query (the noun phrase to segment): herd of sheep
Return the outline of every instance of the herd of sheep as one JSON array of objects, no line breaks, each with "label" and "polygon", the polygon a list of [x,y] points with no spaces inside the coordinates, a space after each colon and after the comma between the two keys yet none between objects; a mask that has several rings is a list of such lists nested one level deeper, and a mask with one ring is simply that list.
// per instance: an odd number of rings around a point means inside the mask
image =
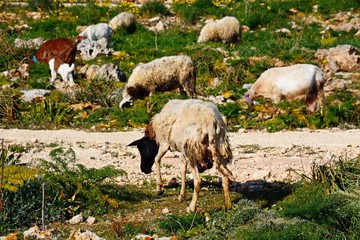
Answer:
[{"label": "herd of sheep", "polygon": [[[161,159],[168,150],[180,151],[183,164],[182,169],[182,182],[179,201],[183,201],[185,197],[185,185],[187,164],[192,169],[194,180],[194,193],[188,211],[195,211],[200,187],[201,180],[199,173],[212,167],[214,162],[222,177],[222,181],[225,197],[225,207],[230,207],[229,183],[232,173],[226,166],[231,160],[232,155],[225,121],[214,103],[204,101],[196,99],[196,63],[188,56],[178,55],[164,57],[136,66],[129,77],[123,91],[122,101],[118,105],[122,108],[130,105],[134,100],[151,95],[158,91],[166,91],[178,89],[188,95],[191,99],[185,100],[171,100],[164,107],[161,112],[155,115],[147,127],[143,138],[133,142],[129,146],[137,146],[141,156],[141,171],[149,174],[154,163],[157,177],[157,189],[160,194],[163,190],[160,168]],[[284,98],[287,100],[302,99],[308,106],[309,111],[314,111],[324,103],[324,94],[323,89],[325,78],[321,70],[316,66],[309,64],[299,64],[291,66],[269,69],[262,74],[244,96],[243,100],[252,104],[255,97],[263,97],[277,102]],[[113,31],[121,27],[131,33],[136,31],[136,20],[134,15],[125,11],[116,16],[108,23],[102,23],[88,26],[79,33],[77,42],[64,38],[50,40],[41,45],[33,60],[48,63],[51,70],[51,83],[55,81],[57,73],[61,75],[63,81],[74,85],[72,73],[74,69],[75,57],[77,50],[77,43],[84,39],[95,41],[104,38],[110,45]],[[241,24],[235,17],[227,17],[206,23],[200,32],[197,42],[217,41],[227,44],[241,42]]]}]

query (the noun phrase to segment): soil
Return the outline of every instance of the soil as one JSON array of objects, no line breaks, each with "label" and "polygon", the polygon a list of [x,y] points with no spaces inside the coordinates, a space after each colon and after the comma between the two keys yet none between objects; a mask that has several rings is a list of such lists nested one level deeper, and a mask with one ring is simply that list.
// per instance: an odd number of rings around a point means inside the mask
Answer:
[{"label": "soil", "polygon": [[[260,131],[253,131],[241,130],[235,133],[229,133],[233,154],[233,161],[228,167],[233,173],[235,181],[240,183],[255,180],[264,180],[268,182],[279,181],[293,182],[299,180],[299,174],[311,175],[311,165],[329,163],[340,160],[352,159],[360,155],[360,129],[346,130],[335,129],[315,130],[302,129],[295,131],[286,131],[271,133]],[[24,145],[27,149],[20,157],[20,162],[24,163],[33,164],[39,159],[50,160],[49,152],[55,148],[61,147],[65,149],[72,148],[76,154],[77,162],[88,167],[98,168],[109,165],[125,170],[128,175],[118,179],[120,183],[128,183],[141,184],[155,179],[154,172],[148,175],[144,174],[140,171],[140,156],[137,148],[126,146],[131,142],[142,137],[144,129],[135,130],[124,132],[92,132],[73,130],[34,130],[0,129],[0,139],[5,139],[5,145]],[[168,152],[162,160],[162,172],[164,181],[169,181],[173,178],[180,179],[180,165],[179,152]],[[218,176],[215,167],[202,174]],[[188,178],[192,178],[191,174],[187,174]]]}]

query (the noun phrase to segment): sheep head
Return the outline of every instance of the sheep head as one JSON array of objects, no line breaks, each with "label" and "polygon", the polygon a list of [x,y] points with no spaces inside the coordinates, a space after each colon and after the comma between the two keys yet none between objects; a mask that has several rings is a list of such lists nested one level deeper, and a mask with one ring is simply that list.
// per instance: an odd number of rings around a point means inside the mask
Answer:
[{"label": "sheep head", "polygon": [[137,146],[138,149],[140,153],[141,158],[141,162],[140,167],[141,171],[146,174],[150,174],[152,171],[152,167],[155,161],[155,158],[159,150],[159,147],[155,140],[153,140],[148,137],[144,137],[131,143],[127,146]]},{"label": "sheep head", "polygon": [[134,85],[136,86],[126,86],[123,92],[123,100],[120,102],[119,107],[121,108],[126,107],[130,107],[135,99],[143,99],[147,96],[148,96],[150,92],[144,87],[138,84]]}]

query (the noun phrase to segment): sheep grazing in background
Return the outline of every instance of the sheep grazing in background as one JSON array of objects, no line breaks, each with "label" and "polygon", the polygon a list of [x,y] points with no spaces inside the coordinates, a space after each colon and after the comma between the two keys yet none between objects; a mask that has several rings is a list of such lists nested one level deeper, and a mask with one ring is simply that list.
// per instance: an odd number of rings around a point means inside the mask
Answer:
[{"label": "sheep grazing in background", "polygon": [[230,146],[225,123],[218,109],[214,103],[207,102],[195,99],[189,99],[185,100],[170,100],[164,107],[161,112],[154,116],[145,131],[145,137],[133,142],[128,146],[137,146],[141,156],[141,171],[147,174],[151,173],[151,168],[155,162],[157,185],[157,190],[160,195],[163,191],[163,185],[160,168],[161,159],[168,150],[180,152],[183,164],[181,170],[182,183],[179,198],[180,203],[186,198],[185,185],[187,165],[189,164],[192,170],[194,178],[194,190],[192,200],[188,208],[191,211],[195,212],[201,183],[200,172],[212,167],[214,161],[218,169],[222,176],[222,182],[225,198],[225,205],[228,209],[231,204],[229,193],[229,179],[233,175],[226,165],[232,160],[232,154]]},{"label": "sheep grazing in background", "polygon": [[136,31],[136,19],[135,15],[129,12],[123,12],[121,13],[120,13],[116,16],[110,20],[109,25],[114,31],[120,28],[122,28],[126,29],[127,32],[132,33]]},{"label": "sheep grazing in background", "polygon": [[104,38],[107,40],[108,46],[111,42],[112,36],[112,28],[106,23],[99,23],[99,24],[87,26],[78,36],[78,39],[81,40],[84,38],[86,38],[92,41],[96,41],[102,38]]},{"label": "sheep grazing in background", "polygon": [[251,87],[245,95],[244,99],[252,104],[253,99],[260,96],[270,100],[275,103],[279,103],[283,97],[288,101],[291,101],[299,99],[306,102],[309,111],[313,112],[322,106],[325,100],[324,90],[325,76],[319,67],[311,64],[296,64],[291,66],[271,68],[262,73],[255,83]]},{"label": "sheep grazing in background", "polygon": [[239,43],[241,40],[241,25],[238,19],[234,17],[230,17],[228,16],[218,20],[216,20],[212,22],[207,23],[202,29],[200,33],[200,35],[197,41],[198,43],[210,41],[220,41],[227,44],[234,43]]},{"label": "sheep grazing in background", "polygon": [[75,84],[73,80],[73,77],[72,73],[75,67],[74,63],[71,64],[71,66],[67,63],[65,63],[58,58],[52,58],[49,62],[49,67],[51,71],[51,79],[50,83],[53,84],[54,84],[58,72],[61,76],[63,81],[69,83],[70,86],[73,86]]},{"label": "sheep grazing in background", "polygon": [[73,64],[75,61],[76,51],[77,53],[76,45],[73,41],[67,38],[59,38],[55,39],[49,40],[42,44],[36,54],[33,58],[34,63],[42,62],[46,64],[48,64],[51,59],[56,58],[60,59],[63,63]]},{"label": "sheep grazing in background", "polygon": [[178,56],[169,56],[160,58],[145,64],[140,64],[133,70],[123,91],[123,98],[119,105],[121,108],[130,104],[135,100],[144,98],[146,96],[154,94],[156,90],[163,91],[170,91],[179,88],[181,92],[186,92],[191,97],[195,97],[196,79],[196,67],[191,58],[187,56],[180,55]]}]

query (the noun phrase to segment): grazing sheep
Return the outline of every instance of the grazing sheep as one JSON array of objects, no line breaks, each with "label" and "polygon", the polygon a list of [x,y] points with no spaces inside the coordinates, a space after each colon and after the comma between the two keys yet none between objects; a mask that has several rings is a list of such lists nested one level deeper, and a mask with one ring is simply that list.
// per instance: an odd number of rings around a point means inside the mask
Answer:
[{"label": "grazing sheep", "polygon": [[58,39],[54,39],[47,41],[41,45],[35,56],[33,56],[33,59],[34,63],[42,62],[46,64],[48,64],[51,59],[56,58],[60,59],[62,62],[70,64],[74,63],[77,50],[76,47],[76,43],[75,43],[71,40],[67,38],[56,38]]},{"label": "grazing sheep", "polygon": [[110,20],[109,25],[114,31],[119,28],[123,28],[126,29],[127,32],[132,33],[136,31],[136,19],[135,15],[129,12],[123,12],[121,13],[120,13],[116,16]]},{"label": "grazing sheep", "polygon": [[232,154],[227,133],[226,126],[220,113],[215,104],[195,99],[189,99],[185,100],[170,100],[164,107],[161,112],[154,116],[145,131],[145,137],[133,142],[128,146],[137,146],[141,156],[141,163],[140,167],[142,172],[149,174],[154,163],[155,163],[157,182],[157,190],[160,195],[163,192],[160,168],[161,159],[168,150],[180,152],[183,164],[181,170],[182,183],[179,198],[180,203],[186,198],[185,185],[187,165],[189,164],[192,170],[194,178],[194,190],[192,200],[188,208],[191,211],[195,211],[201,183],[201,179],[199,173],[212,167],[214,161],[218,169],[222,176],[222,182],[225,198],[225,205],[228,209],[231,204],[229,193],[229,179],[233,175],[226,165],[232,160]]},{"label": "grazing sheep", "polygon": [[112,28],[106,23],[97,23],[99,24],[87,26],[78,36],[78,39],[81,40],[84,38],[87,38],[92,41],[96,41],[102,38],[104,38],[107,40],[108,46],[111,42],[112,36]]},{"label": "grazing sheep", "polygon": [[123,91],[123,98],[119,105],[121,108],[131,103],[136,99],[140,99],[153,94],[156,90],[165,91],[173,90],[179,88],[183,93],[184,91],[191,97],[195,97],[196,77],[196,68],[194,63],[190,57],[181,55],[177,56],[169,56],[160,58],[148,63],[139,65],[133,70]]},{"label": "grazing sheep", "polygon": [[239,43],[241,40],[241,25],[238,19],[234,17],[230,17],[228,16],[218,20],[216,20],[212,22],[207,23],[202,29],[200,33],[200,35],[197,41],[198,43],[210,41],[220,41],[227,44],[232,43]]},{"label": "grazing sheep", "polygon": [[309,111],[313,112],[318,108],[324,104],[324,90],[325,76],[321,69],[314,65],[310,64],[296,64],[291,66],[271,68],[262,73],[260,76],[245,95],[245,100],[251,103],[254,98],[260,96],[269,99],[275,103],[279,103],[282,98],[284,98],[288,101],[299,99],[306,102]]},{"label": "grazing sheep", "polygon": [[49,67],[51,71],[51,84],[54,84],[58,72],[60,74],[64,82],[68,82],[70,86],[73,86],[74,84],[72,72],[73,71],[75,67],[74,63],[71,64],[71,66],[67,63],[65,63],[59,59],[57,58],[52,58],[49,62]]}]

